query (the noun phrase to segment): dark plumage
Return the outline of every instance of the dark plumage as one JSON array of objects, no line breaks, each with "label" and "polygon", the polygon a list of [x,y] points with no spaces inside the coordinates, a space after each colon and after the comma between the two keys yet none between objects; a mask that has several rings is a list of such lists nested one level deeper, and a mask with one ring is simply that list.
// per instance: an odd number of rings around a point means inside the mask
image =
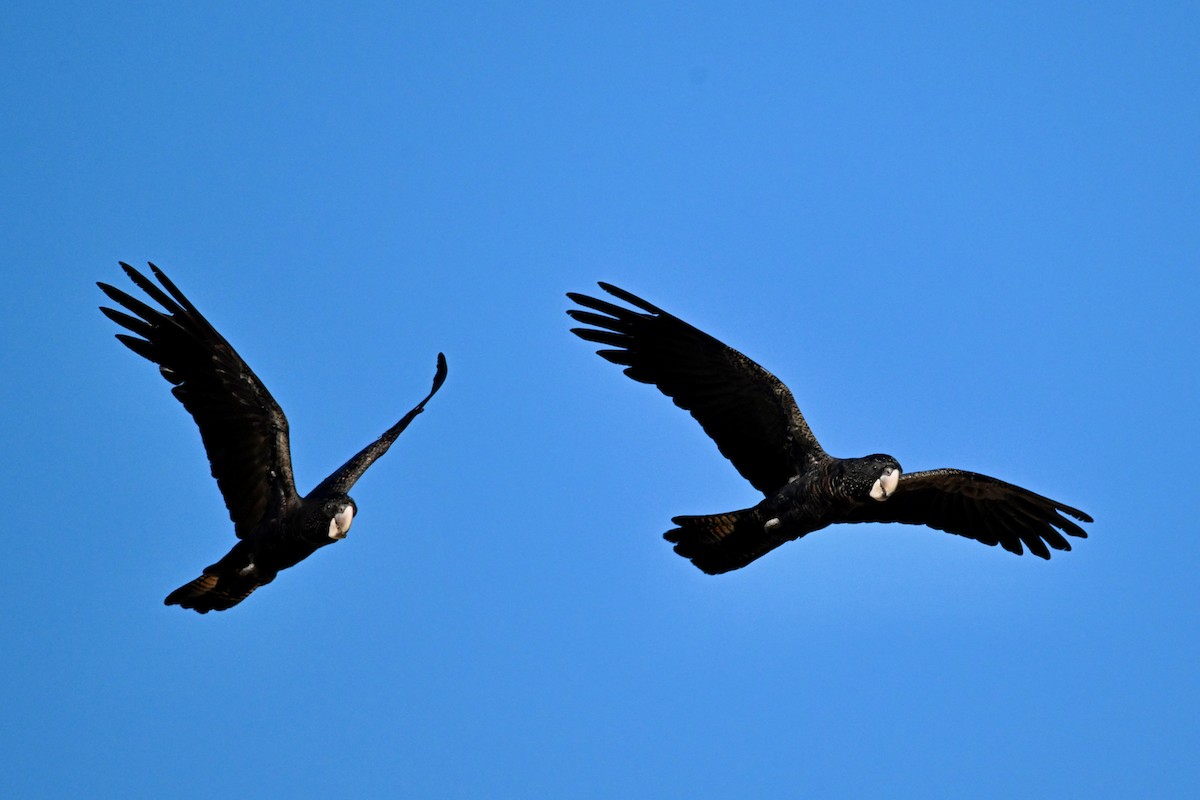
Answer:
[{"label": "dark plumage", "polygon": [[674,517],[677,527],[663,536],[705,573],[718,574],[743,567],[782,544],[837,522],[896,522],[924,525],[1022,554],[1024,548],[1045,559],[1052,549],[1071,550],[1066,535],[1086,538],[1086,532],[1063,514],[1084,522],[1093,522],[1086,513],[989,476],[953,469],[938,469],[901,475],[899,462],[884,454],[843,460],[829,456],[814,437],[787,387],[754,361],[661,309],[615,286],[600,282],[601,289],[639,310],[573,292],[567,297],[588,310],[572,309],[566,313],[587,327],[571,329],[580,338],[606,346],[598,355],[625,368],[624,373],[636,381],[655,385],[677,405],[690,412],[733,465],[766,499],[752,508],[715,515]]},{"label": "dark plumage", "polygon": [[444,356],[439,353],[433,386],[428,395],[376,441],[365,448],[301,499],[293,480],[287,419],[271,394],[232,347],[154,264],[149,265],[161,288],[124,262],[120,264],[132,281],[165,311],[159,310],[105,283],[97,284],[110,299],[134,315],[102,306],[104,315],[134,334],[117,334],[117,338],[136,353],[159,365],[161,374],[173,385],[172,391],[196,421],[215,477],[240,541],[222,559],[206,568],[201,576],[171,593],[164,601],[203,613],[234,607],[258,587],[271,582],[279,571],[293,566],[323,546],[345,537],[358,507],[347,493],[374,461],[383,455],[443,384],[447,371]]}]

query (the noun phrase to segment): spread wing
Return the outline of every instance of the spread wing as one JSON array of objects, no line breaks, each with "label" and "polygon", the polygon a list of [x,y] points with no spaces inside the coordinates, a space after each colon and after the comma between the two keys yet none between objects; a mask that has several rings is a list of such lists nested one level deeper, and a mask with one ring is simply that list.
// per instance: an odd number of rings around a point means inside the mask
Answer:
[{"label": "spread wing", "polygon": [[437,366],[431,391],[421,402],[374,442],[367,446],[336,471],[319,484],[307,497],[311,499],[318,499],[335,494],[346,494],[373,462],[383,455],[417,415],[422,413],[426,404],[440,388],[444,382],[447,374],[447,365],[443,353],[438,353]]},{"label": "spread wing", "polygon": [[969,538],[993,546],[997,544],[1017,555],[1023,554],[1022,543],[1031,553],[1046,559],[1050,559],[1050,549],[1068,551],[1072,548],[1063,534],[1086,539],[1087,533],[1064,514],[1082,522],[1093,522],[1092,518],[1083,512],[1019,487],[985,475],[953,469],[939,469],[902,475],[894,494],[888,500],[860,506],[839,522],[895,522],[923,525]]},{"label": "spread wing", "polygon": [[173,386],[172,392],[195,419],[215,477],[239,538],[247,536],[267,513],[274,515],[299,500],[293,480],[287,420],[274,398],[233,348],[154,264],[148,265],[162,288],[125,263],[120,264],[133,283],[165,310],[159,310],[105,283],[98,284],[107,296],[132,314],[101,306],[104,315],[134,334],[116,334],[119,340],[136,353],[159,365],[160,372]]},{"label": "spread wing", "polygon": [[742,476],[763,494],[771,494],[812,463],[827,457],[805,421],[789,390],[772,374],[747,357],[670,314],[615,286],[600,282],[600,288],[642,311],[635,311],[578,293],[568,293],[568,298],[592,311],[572,309],[567,312],[575,321],[594,327],[572,328],[572,332],[586,340],[615,348],[597,351],[606,360],[626,367],[625,374],[636,381],[655,385],[679,406],[690,412]]}]

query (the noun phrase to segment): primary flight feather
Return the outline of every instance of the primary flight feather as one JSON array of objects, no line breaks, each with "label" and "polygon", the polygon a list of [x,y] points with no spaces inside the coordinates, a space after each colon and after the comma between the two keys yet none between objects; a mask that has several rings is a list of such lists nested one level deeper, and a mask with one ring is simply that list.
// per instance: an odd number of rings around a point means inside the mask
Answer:
[{"label": "primary flight feather", "polygon": [[158,365],[161,373],[173,386],[172,391],[194,419],[239,541],[221,560],[205,568],[202,575],[168,595],[165,602],[203,613],[229,608],[323,546],[345,537],[358,507],[347,493],[373,462],[381,457],[443,384],[447,373],[445,358],[439,352],[432,390],[414,409],[305,496],[300,498],[293,479],[287,419],[275,399],[235,350],[154,263],[149,265],[160,286],[124,262],[120,263],[126,274],[161,310],[107,284],[97,283],[106,296],[130,313],[102,306],[101,312],[131,333],[116,334],[118,339],[136,353]]},{"label": "primary flight feather", "polygon": [[924,525],[1022,554],[1023,549],[1047,559],[1051,550],[1071,550],[1065,535],[1086,538],[1086,532],[1072,520],[1093,522],[1084,512],[989,476],[951,468],[904,474],[895,458],[881,454],[845,459],[829,456],[817,441],[786,386],[753,360],[665,311],[618,287],[600,282],[601,289],[634,309],[579,293],[567,293],[581,308],[566,312],[585,327],[571,329],[578,337],[605,346],[597,354],[623,367],[627,377],[653,385],[690,413],[734,466],[766,499],[751,508],[714,515],[674,517],[676,528],[664,534],[678,552],[706,573],[715,574],[741,568],[782,544],[835,523],[894,522]]}]

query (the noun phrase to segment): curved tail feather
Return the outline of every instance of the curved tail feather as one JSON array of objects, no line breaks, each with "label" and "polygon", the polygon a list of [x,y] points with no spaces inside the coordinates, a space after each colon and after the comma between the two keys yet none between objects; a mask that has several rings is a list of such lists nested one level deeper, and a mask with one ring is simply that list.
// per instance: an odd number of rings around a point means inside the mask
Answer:
[{"label": "curved tail feather", "polygon": [[220,611],[226,610],[238,604],[264,583],[256,575],[220,574],[206,573],[172,592],[164,600],[164,605],[179,605],[186,609],[191,609],[203,614],[213,610]]},{"label": "curved tail feather", "polygon": [[768,534],[764,528],[764,514],[756,508],[704,516],[678,516],[672,520],[678,527],[664,534],[665,539],[675,544],[675,552],[691,561],[698,568],[707,574],[719,574],[743,567],[787,541],[790,537],[781,537]]}]

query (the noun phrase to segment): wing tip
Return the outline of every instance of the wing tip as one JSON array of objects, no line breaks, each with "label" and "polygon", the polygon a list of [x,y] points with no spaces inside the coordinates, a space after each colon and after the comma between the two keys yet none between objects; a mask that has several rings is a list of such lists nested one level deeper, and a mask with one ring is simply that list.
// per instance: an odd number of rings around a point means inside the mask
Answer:
[{"label": "wing tip", "polygon": [[621,300],[652,314],[661,314],[665,313],[661,309],[638,296],[613,284],[602,281],[598,281],[598,286],[606,292]]},{"label": "wing tip", "polygon": [[[616,298],[654,316],[667,314],[663,310],[640,297],[611,283],[598,280],[597,284],[602,290]],[[574,302],[587,308],[591,308],[618,317],[638,313],[628,309],[616,306],[609,302],[578,292],[567,292],[566,296]]]},{"label": "wing tip", "polygon": [[1060,505],[1059,509],[1065,512],[1079,521],[1087,523],[1094,523],[1095,521],[1093,517],[1085,512],[1068,506]]},{"label": "wing tip", "polygon": [[118,261],[119,265],[128,277],[136,283],[139,278],[144,280],[144,277],[138,270],[128,263],[123,261]]},{"label": "wing tip", "polygon": [[431,391],[430,396],[438,391],[445,381],[448,374],[448,365],[444,353],[440,352],[437,355],[436,369]]}]

